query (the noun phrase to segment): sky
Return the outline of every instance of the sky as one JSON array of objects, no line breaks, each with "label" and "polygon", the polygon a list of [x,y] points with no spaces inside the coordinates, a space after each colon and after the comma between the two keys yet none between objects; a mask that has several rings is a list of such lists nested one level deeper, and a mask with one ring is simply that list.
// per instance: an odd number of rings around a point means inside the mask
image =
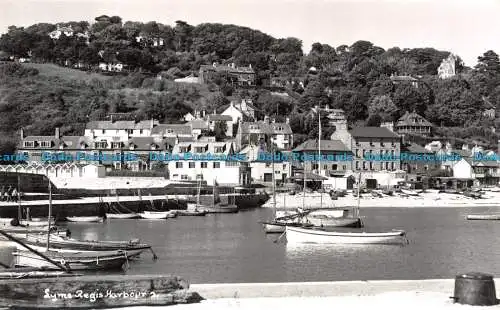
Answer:
[{"label": "sky", "polygon": [[367,40],[385,49],[397,46],[403,48],[429,47],[452,52],[460,56],[469,67],[475,65],[478,57],[488,50],[493,50],[500,54],[500,41],[497,36],[500,32],[500,0],[86,0],[0,0],[0,33],[5,33],[9,25],[26,26],[41,22],[55,23],[59,22],[84,20],[93,21],[94,17],[104,14],[121,16],[124,21],[130,20],[143,22],[154,21],[172,25],[178,20],[183,20],[192,25],[208,22],[235,24],[256,29],[278,38],[289,37],[296,37],[302,40],[305,52],[309,52],[312,43],[319,42],[333,46],[350,45],[359,40]]}]

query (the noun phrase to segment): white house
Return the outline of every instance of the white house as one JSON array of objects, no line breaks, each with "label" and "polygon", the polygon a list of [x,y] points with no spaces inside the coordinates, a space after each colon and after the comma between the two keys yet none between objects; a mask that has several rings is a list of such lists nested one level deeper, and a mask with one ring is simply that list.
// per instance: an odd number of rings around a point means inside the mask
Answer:
[{"label": "white house", "polygon": [[158,121],[152,120],[147,120],[138,122],[134,121],[110,121],[92,121],[87,123],[84,136],[90,138],[95,141],[104,143],[108,142],[113,143],[127,142],[132,137],[152,137],[153,129],[158,126]]},{"label": "white house", "polygon": [[181,180],[186,181],[205,180],[208,185],[213,185],[215,181],[219,184],[224,185],[246,185],[250,183],[250,171],[246,162],[242,161],[242,157],[234,151],[234,144],[229,142],[196,141],[198,142],[181,142],[175,145],[171,155],[166,155],[165,161],[168,165],[169,174],[171,180]]},{"label": "white house", "polygon": [[187,122],[191,121],[195,119],[195,116],[191,113],[189,112],[183,116],[183,120]]},{"label": "white house", "polygon": [[[252,182],[261,182],[272,183],[273,168],[273,164],[272,160],[268,160],[264,159],[264,156],[259,156],[263,151],[257,146],[249,145],[239,152],[244,155],[249,164],[251,171],[251,176]],[[291,175],[292,165],[291,161],[276,160],[274,163],[274,177],[277,183],[281,182],[285,183]]]},{"label": "white house", "polygon": [[74,32],[71,26],[66,27],[62,27],[59,25],[57,25],[57,29],[49,33],[49,37],[52,39],[58,40],[62,34],[63,34],[68,37],[69,37],[73,36]]},{"label": "white house", "polygon": [[256,120],[255,113],[256,109],[253,105],[252,99],[244,99],[240,102],[231,102],[228,108],[225,109],[220,115],[226,115],[231,116],[233,122],[235,125],[239,121]]}]

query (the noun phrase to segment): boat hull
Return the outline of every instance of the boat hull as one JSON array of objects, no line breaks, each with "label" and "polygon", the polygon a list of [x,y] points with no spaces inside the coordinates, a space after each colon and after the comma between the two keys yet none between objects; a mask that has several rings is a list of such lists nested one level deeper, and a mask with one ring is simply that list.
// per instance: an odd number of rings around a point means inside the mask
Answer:
[{"label": "boat hull", "polygon": [[106,218],[111,219],[134,219],[139,218],[139,215],[135,213],[106,213]]},{"label": "boat hull", "polygon": [[467,215],[466,218],[468,220],[500,220],[500,214],[469,214],[471,215]]},{"label": "boat hull", "polygon": [[178,210],[177,213],[177,215],[182,216],[204,216],[208,213],[204,211],[186,210]]},{"label": "boat hull", "polygon": [[[119,253],[112,255],[94,256],[78,255],[74,255],[66,253],[44,253],[51,259],[69,267],[72,270],[112,270],[121,269],[124,264],[128,259],[125,254]],[[59,268],[37,255],[30,252],[19,251],[13,253],[14,256],[15,266],[24,267],[28,267],[45,268],[49,270],[58,270]]]},{"label": "boat hull", "polygon": [[361,220],[358,218],[330,218],[310,217],[306,216],[304,219],[305,222],[312,225],[316,227],[361,227]]},{"label": "boat hull", "polygon": [[139,213],[138,214],[141,218],[146,219],[156,220],[167,219],[169,215],[169,211],[162,212],[146,211],[145,212]]},{"label": "boat hull", "polygon": [[286,226],[286,235],[287,243],[294,244],[310,243],[317,244],[400,244],[406,242],[406,233],[403,231],[397,231],[378,233],[369,233],[363,232],[359,233],[339,232],[334,232]]},{"label": "boat hull", "polygon": [[264,231],[269,234],[276,233],[284,233],[286,229],[285,225],[282,225],[274,223],[263,223]]},{"label": "boat hull", "polygon": [[67,217],[66,219],[70,222],[77,222],[94,223],[101,223],[103,222],[103,218],[102,217],[94,216],[82,216],[80,217]]}]

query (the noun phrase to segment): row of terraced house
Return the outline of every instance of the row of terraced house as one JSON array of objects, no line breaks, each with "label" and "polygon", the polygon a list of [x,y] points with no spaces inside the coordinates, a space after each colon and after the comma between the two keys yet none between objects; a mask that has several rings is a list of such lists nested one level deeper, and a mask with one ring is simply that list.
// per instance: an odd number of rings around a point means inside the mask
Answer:
[{"label": "row of terraced house", "polygon": [[[166,169],[171,180],[190,181],[201,179],[210,184],[247,185],[253,182],[270,183],[274,179],[282,183],[305,178],[312,182],[326,177],[325,184],[346,189],[355,174],[361,172],[365,183],[371,187],[393,185],[400,181],[419,181],[421,177],[437,170],[447,172],[451,178],[488,184],[498,184],[498,161],[474,161],[474,153],[481,152],[486,153],[494,151],[483,150],[476,146],[471,148],[464,146],[459,150],[440,142],[435,142],[424,145],[406,142],[405,136],[412,134],[428,137],[432,135],[432,125],[417,113],[407,113],[394,124],[385,123],[380,127],[356,127],[349,129],[343,110],[316,107],[311,110],[310,117],[316,117],[317,113],[324,113],[329,121],[323,126],[334,126],[335,130],[329,140],[308,140],[296,145],[288,119],[284,122],[277,122],[270,117],[256,118],[256,108],[250,100],[233,102],[220,114],[197,111],[184,116],[184,124],[162,124],[155,120],[112,120],[88,122],[82,136],[62,136],[58,128],[52,136],[30,136],[21,131],[21,140],[17,151],[27,155],[31,162],[57,164],[71,159],[79,164],[103,166],[108,170],[123,169],[138,171]],[[403,153],[416,155],[443,154],[460,154],[461,161],[428,161],[404,159],[369,160],[366,155],[397,155]],[[226,137],[219,142],[211,135],[218,121],[225,123]],[[304,158],[299,155],[318,155],[319,149],[324,159],[320,161]],[[265,156],[274,151],[283,156],[273,159]],[[67,154],[59,157],[48,158],[47,154]]]}]

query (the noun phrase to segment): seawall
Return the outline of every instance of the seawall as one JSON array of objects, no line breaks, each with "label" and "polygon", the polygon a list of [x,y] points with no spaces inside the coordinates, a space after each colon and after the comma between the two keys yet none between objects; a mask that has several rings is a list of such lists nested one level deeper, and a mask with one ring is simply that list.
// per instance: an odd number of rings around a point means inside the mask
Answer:
[{"label": "seawall", "polygon": [[[413,292],[449,294],[446,296],[453,296],[454,286],[454,279],[430,279],[426,280],[388,280],[366,281],[346,281],[324,282],[296,282],[274,283],[238,283],[216,284],[191,284],[190,289],[197,292],[206,299],[235,298],[277,298],[290,297],[331,297],[354,296],[373,296],[393,292]],[[496,285],[497,296],[500,296],[500,285]]]}]

